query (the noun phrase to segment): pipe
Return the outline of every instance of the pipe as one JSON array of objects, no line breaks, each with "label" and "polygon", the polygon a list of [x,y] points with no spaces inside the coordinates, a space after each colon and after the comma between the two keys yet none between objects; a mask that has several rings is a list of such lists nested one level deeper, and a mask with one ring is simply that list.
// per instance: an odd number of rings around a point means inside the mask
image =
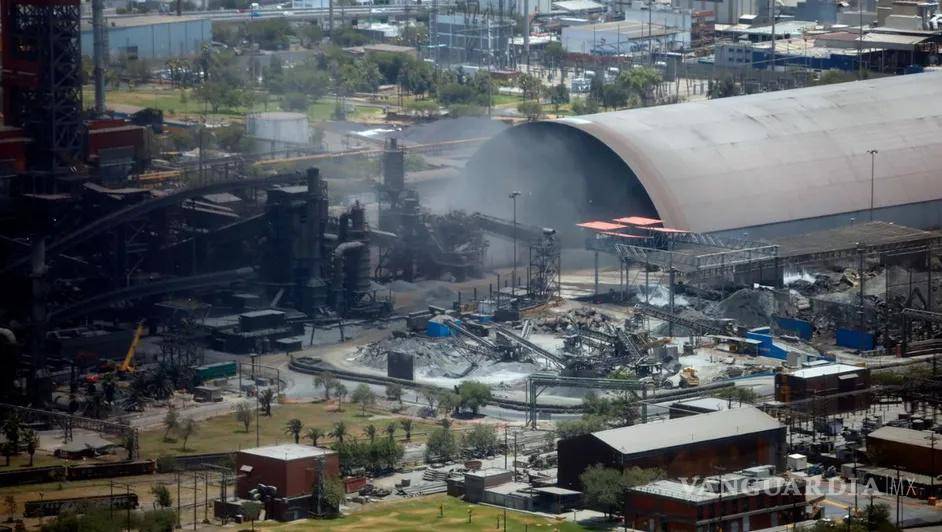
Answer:
[{"label": "pipe", "polygon": [[104,44],[105,39],[104,14],[104,0],[92,0],[93,28],[93,52],[95,103],[95,113],[99,116],[103,115],[105,111],[105,92],[104,57],[105,53]]}]

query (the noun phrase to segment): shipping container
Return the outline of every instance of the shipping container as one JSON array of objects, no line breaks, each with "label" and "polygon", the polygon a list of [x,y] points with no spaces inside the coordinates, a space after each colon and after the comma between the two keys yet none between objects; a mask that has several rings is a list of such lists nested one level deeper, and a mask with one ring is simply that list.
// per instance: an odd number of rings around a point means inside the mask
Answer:
[{"label": "shipping container", "polygon": [[211,380],[228,378],[236,376],[237,372],[237,365],[235,361],[228,361],[204,365],[195,368],[195,384],[199,385]]}]

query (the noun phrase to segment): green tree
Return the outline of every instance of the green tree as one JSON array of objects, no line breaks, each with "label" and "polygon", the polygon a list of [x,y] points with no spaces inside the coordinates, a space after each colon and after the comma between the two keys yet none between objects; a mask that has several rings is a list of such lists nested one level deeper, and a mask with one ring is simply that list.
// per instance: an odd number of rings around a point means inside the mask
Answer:
[{"label": "green tree", "polygon": [[457,391],[460,398],[460,408],[470,411],[477,416],[480,408],[488,403],[492,398],[491,390],[486,384],[476,381],[463,381],[458,387]]},{"label": "green tree", "polygon": [[[198,432],[198,426],[196,422],[193,418],[186,418],[181,421],[178,431],[180,436],[183,440],[182,445],[182,450],[187,451],[187,444],[189,439]],[[246,426],[246,431],[248,430]]]},{"label": "green tree", "polygon": [[468,448],[479,456],[486,456],[495,453],[497,446],[497,435],[493,425],[481,423],[476,425],[467,433],[466,442]]},{"label": "green tree", "polygon": [[451,414],[456,412],[461,406],[461,399],[459,394],[445,391],[439,393],[438,406],[437,410],[442,416],[446,417]]},{"label": "green tree", "polygon": [[299,92],[294,92],[283,95],[281,102],[281,106],[283,110],[297,112],[307,112],[310,105],[310,101],[307,95]]},{"label": "green tree", "polygon": [[542,105],[538,101],[527,100],[517,104],[517,111],[528,119],[528,121],[534,121],[540,119],[543,115]]},{"label": "green tree", "polygon": [[27,453],[29,456],[29,462],[28,466],[32,467],[34,463],[34,456],[39,447],[40,443],[39,435],[33,429],[27,429],[24,433],[23,437],[25,444]]},{"label": "green tree", "polygon": [[575,115],[579,115],[594,114],[599,112],[599,107],[595,100],[583,98],[576,98],[571,101],[571,109]]},{"label": "green tree", "polygon": [[390,422],[384,429],[387,435],[390,440],[394,441],[396,432],[398,428],[398,424],[395,422]]},{"label": "green tree", "polygon": [[157,484],[151,487],[150,491],[154,496],[156,505],[161,508],[169,508],[173,506],[173,502],[171,494],[168,488],[162,484]]},{"label": "green tree", "polygon": [[449,461],[458,455],[459,449],[453,433],[450,429],[442,427],[434,430],[430,433],[426,445],[425,458],[428,463],[434,460]]},{"label": "green tree", "polygon": [[348,395],[348,389],[343,383],[339,382],[334,386],[334,393],[338,400],[338,411],[345,397]]},{"label": "green tree", "polygon": [[565,84],[561,83],[550,88],[549,95],[550,102],[554,105],[554,112],[557,117],[559,116],[559,109],[561,105],[568,103],[570,98],[569,91]]},{"label": "green tree", "polygon": [[623,503],[625,484],[623,474],[616,469],[606,468],[599,463],[586,469],[579,477],[583,490],[586,505],[592,509],[603,512],[610,517],[615,510]]},{"label": "green tree", "polygon": [[715,397],[728,400],[731,405],[734,402],[738,402],[740,406],[744,403],[751,404],[756,402],[759,398],[754,389],[743,386],[730,386],[732,387],[722,388],[716,391],[713,395]]},{"label": "green tree", "polygon": [[338,382],[336,378],[331,372],[323,372],[314,376],[314,384],[315,388],[323,388],[324,392],[324,399],[328,401],[331,399],[331,393]]},{"label": "green tree", "polygon": [[235,415],[237,421],[243,425],[244,432],[248,432],[254,416],[254,412],[253,409],[248,402],[243,401],[237,405]]},{"label": "green tree", "polygon": [[241,104],[241,91],[234,87],[223,81],[207,81],[194,90],[194,94],[197,99],[209,105],[213,114],[217,113],[222,109],[233,109],[237,107]]},{"label": "green tree", "polygon": [[303,424],[301,420],[296,418],[292,418],[286,423],[285,428],[285,433],[292,436],[295,444],[298,444],[300,439],[303,428]]},{"label": "green tree", "polygon": [[412,419],[408,418],[399,420],[405,434],[406,441],[411,441],[411,437],[414,424]]},{"label": "green tree", "polygon": [[565,50],[559,41],[552,41],[545,46],[543,52],[543,58],[546,65],[556,69],[561,65],[566,54]]},{"label": "green tree", "polygon": [[523,92],[523,99],[526,100],[537,99],[541,93],[542,87],[543,87],[542,82],[538,77],[528,74],[520,74],[517,79],[517,85]]},{"label": "green tree", "polygon": [[343,484],[338,478],[331,478],[324,482],[323,500],[331,509],[333,513],[338,513],[341,504],[342,504],[345,497],[345,492]]},{"label": "green tree", "polygon": [[356,404],[360,404],[362,415],[366,415],[366,409],[375,404],[376,400],[375,394],[367,384],[361,382],[354,390],[351,396],[351,401]]},{"label": "green tree", "polygon": [[654,99],[654,90],[662,80],[660,72],[653,68],[647,67],[638,67],[629,69],[621,72],[616,79],[616,85],[623,87],[627,94],[636,98],[645,105],[649,105]]},{"label": "green tree", "polygon": [[2,453],[6,461],[5,465],[10,466],[11,457],[16,454],[18,450],[15,444],[9,441],[5,441],[0,444],[0,453]]},{"label": "green tree", "polygon": [[317,427],[311,427],[306,431],[305,437],[311,440],[311,445],[317,447],[318,445],[319,439],[325,436],[325,434],[323,430]]},{"label": "green tree", "polygon": [[739,90],[738,86],[732,78],[724,77],[717,80],[710,80],[708,87],[708,98],[713,99],[724,98],[738,94]]},{"label": "green tree", "polygon": [[567,439],[604,430],[607,426],[604,418],[589,415],[575,420],[565,420],[557,423],[557,432],[560,439]]},{"label": "green tree", "polygon": [[386,385],[385,392],[386,398],[391,401],[395,401],[402,405],[403,390],[402,386],[397,383],[391,383]]}]

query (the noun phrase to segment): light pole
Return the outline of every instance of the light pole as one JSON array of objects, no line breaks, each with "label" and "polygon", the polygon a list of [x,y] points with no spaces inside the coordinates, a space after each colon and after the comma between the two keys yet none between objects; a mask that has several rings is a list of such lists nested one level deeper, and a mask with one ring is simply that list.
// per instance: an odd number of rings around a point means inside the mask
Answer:
[{"label": "light pole", "polygon": [[508,197],[513,201],[513,256],[512,287],[512,293],[515,298],[516,283],[517,257],[517,219],[516,215],[517,211],[517,197],[521,195],[521,191],[512,191]]},{"label": "light pole", "polygon": [[870,192],[870,208],[869,217],[871,222],[873,221],[874,201],[875,177],[875,157],[879,152],[875,149],[871,149],[867,151],[871,156],[871,176],[870,185],[871,183]]}]

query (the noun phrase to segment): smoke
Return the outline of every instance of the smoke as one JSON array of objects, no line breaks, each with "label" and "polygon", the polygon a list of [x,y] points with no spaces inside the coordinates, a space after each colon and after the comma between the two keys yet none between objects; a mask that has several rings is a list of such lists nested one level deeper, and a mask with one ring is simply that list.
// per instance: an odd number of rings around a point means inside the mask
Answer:
[{"label": "smoke", "polygon": [[809,273],[802,269],[803,270],[795,271],[785,272],[783,277],[784,285],[788,286],[796,282],[801,281],[812,283],[814,283],[816,279],[814,275]]},{"label": "smoke", "polygon": [[514,190],[522,193],[517,199],[517,218],[520,224],[557,229],[566,247],[583,248],[588,232],[576,227],[576,223],[596,219],[607,219],[629,215],[656,216],[656,211],[636,178],[620,158],[600,141],[578,130],[558,123],[540,122],[516,127],[495,137],[483,146],[468,163],[463,176],[448,187],[443,199],[449,208],[476,211],[506,219],[513,217],[513,201],[507,196]]}]

